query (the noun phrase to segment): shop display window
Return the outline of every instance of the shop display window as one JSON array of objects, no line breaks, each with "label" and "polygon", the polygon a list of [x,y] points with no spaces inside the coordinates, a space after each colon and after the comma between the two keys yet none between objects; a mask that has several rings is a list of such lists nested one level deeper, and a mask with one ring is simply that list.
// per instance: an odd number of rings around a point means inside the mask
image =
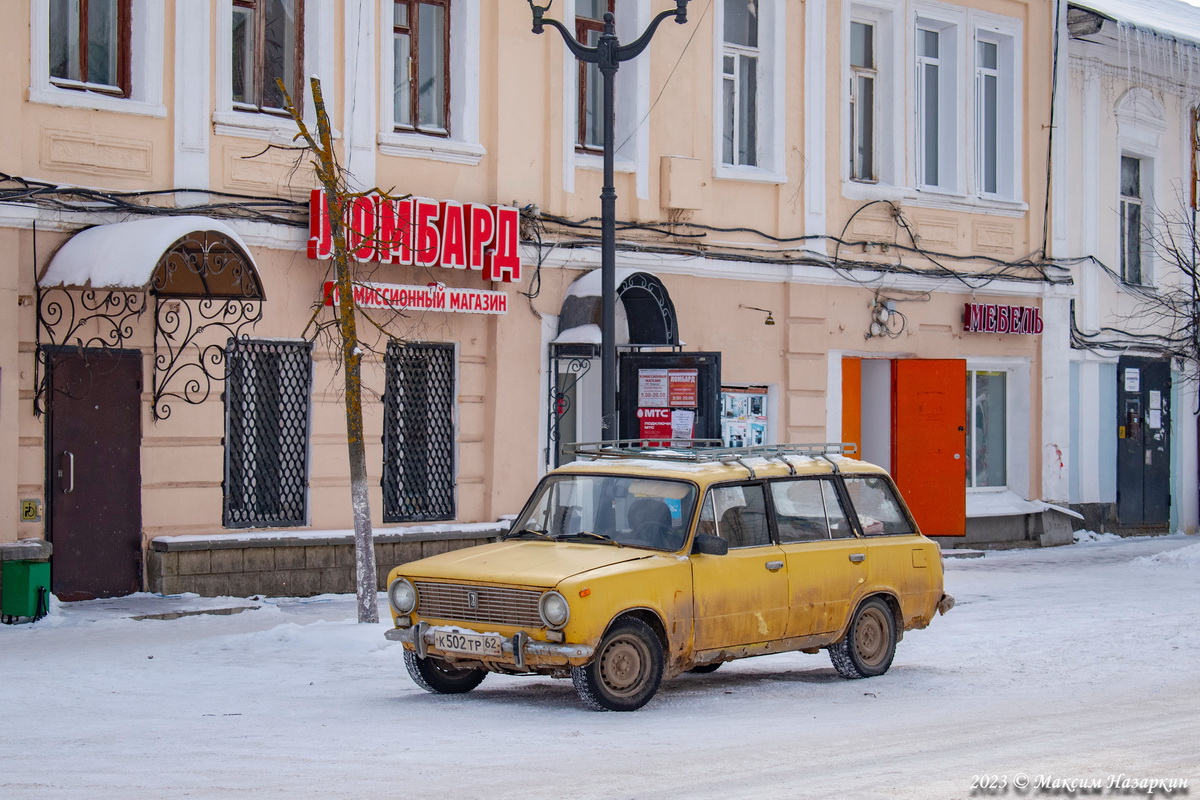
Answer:
[{"label": "shop display window", "polygon": [[1007,486],[1007,373],[1000,371],[968,370],[967,375],[968,426],[967,439],[967,486],[971,488],[1002,487]]}]

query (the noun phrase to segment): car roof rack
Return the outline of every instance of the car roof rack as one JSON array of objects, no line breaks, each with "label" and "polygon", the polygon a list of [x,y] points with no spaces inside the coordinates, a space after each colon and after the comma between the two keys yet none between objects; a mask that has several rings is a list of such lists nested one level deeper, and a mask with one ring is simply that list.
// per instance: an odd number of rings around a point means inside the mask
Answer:
[{"label": "car roof rack", "polygon": [[857,443],[798,443],[763,445],[740,447],[725,447],[720,439],[666,439],[644,438],[612,440],[564,445],[567,452],[581,458],[596,459],[644,459],[696,463],[736,463],[741,459],[755,457],[778,459],[792,455],[815,457],[857,454]]}]

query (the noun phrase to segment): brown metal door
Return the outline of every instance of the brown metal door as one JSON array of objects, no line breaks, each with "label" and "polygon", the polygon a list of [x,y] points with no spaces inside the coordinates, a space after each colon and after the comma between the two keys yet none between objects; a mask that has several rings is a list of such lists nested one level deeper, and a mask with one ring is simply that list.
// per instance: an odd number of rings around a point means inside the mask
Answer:
[{"label": "brown metal door", "polygon": [[142,357],[136,350],[60,349],[49,355],[50,390],[47,436],[48,539],[53,543],[51,589],[62,600],[75,600],[124,595],[141,589],[141,481],[140,466]]}]

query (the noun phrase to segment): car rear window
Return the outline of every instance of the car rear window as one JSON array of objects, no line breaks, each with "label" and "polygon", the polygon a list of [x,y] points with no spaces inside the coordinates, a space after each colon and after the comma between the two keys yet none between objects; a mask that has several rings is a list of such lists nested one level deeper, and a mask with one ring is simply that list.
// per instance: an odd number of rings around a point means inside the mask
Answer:
[{"label": "car rear window", "polygon": [[897,498],[889,481],[879,476],[844,476],[844,482],[863,531],[865,535],[883,535],[910,534],[914,532],[913,527]]}]

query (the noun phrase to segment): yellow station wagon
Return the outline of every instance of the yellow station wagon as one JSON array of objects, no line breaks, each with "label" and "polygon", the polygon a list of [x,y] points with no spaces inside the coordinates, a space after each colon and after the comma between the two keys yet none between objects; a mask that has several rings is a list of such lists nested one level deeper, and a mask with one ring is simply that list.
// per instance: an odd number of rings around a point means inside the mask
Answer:
[{"label": "yellow station wagon", "polygon": [[406,666],[415,683],[433,693],[463,693],[475,688],[489,672],[571,677],[581,700],[596,710],[634,711],[653,698],[662,680],[687,672],[710,672],[728,660],[787,651],[828,651],[836,671],[845,678],[875,677],[887,671],[903,631],[927,626],[937,610],[948,611],[954,600],[944,593],[939,546],[921,535],[885,469],[846,456],[854,446],[823,444],[745,448],[679,447],[649,450],[629,441],[576,446],[578,460],[546,475],[503,540],[400,565],[389,574],[388,597],[395,626],[385,636],[404,645]]}]

